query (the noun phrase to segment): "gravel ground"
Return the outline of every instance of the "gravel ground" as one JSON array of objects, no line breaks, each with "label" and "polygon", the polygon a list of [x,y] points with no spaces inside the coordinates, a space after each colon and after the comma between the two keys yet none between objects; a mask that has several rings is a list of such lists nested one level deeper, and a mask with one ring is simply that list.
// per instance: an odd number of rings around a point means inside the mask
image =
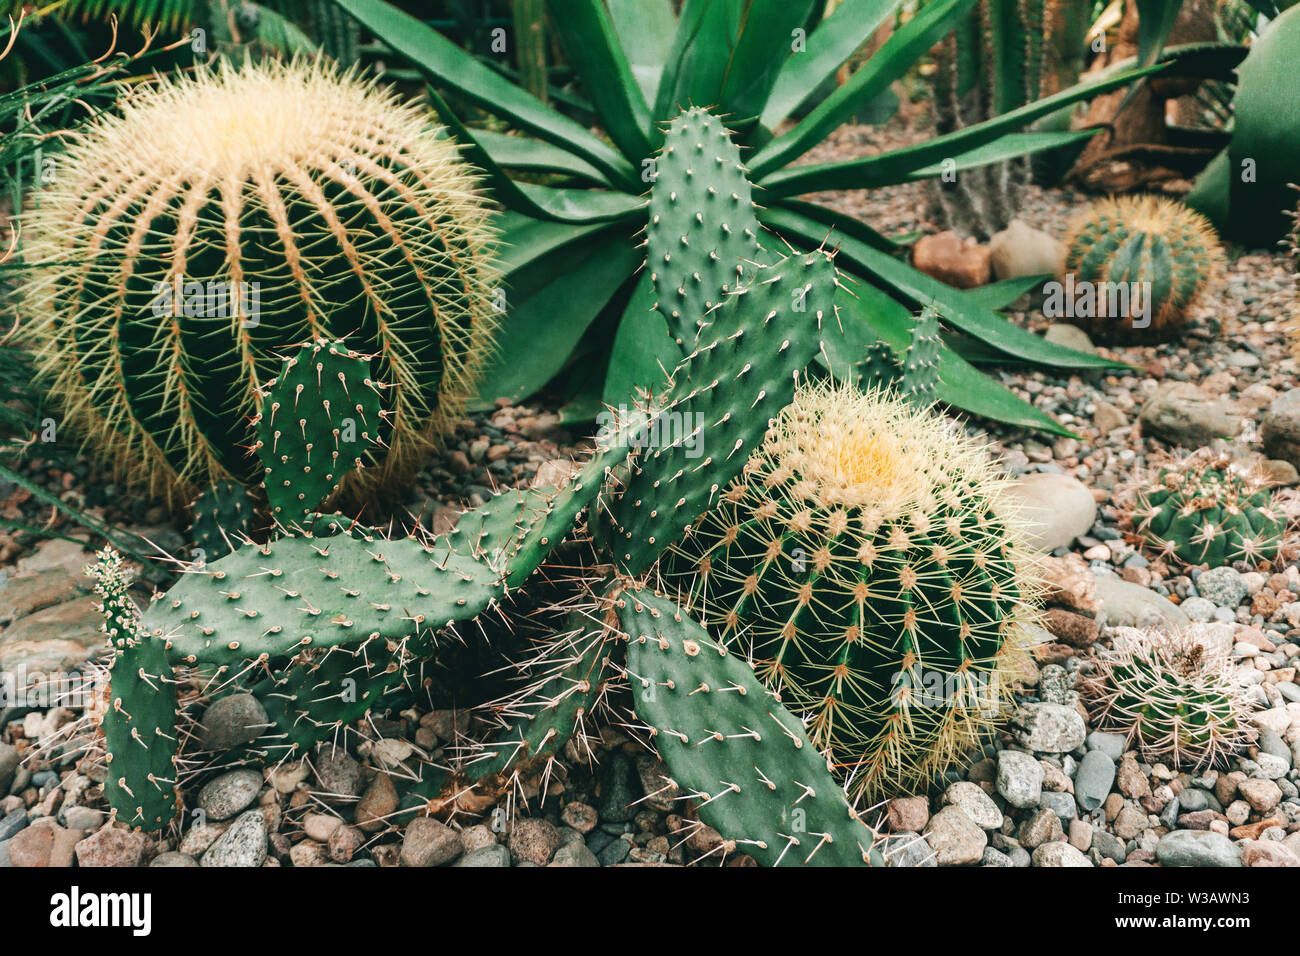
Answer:
[{"label": "gravel ground", "polygon": [[[1032,505],[1036,494],[1051,502],[1043,543],[1054,590],[1037,679],[1023,687],[1013,721],[963,768],[927,794],[898,797],[872,810],[892,865],[1084,866],[1131,865],[1300,865],[1300,680],[1300,581],[1295,534],[1273,566],[1218,569],[1201,589],[1202,570],[1187,572],[1141,552],[1127,509],[1135,482],[1180,452],[1206,444],[1242,465],[1261,465],[1284,486],[1277,498],[1290,517],[1298,517],[1295,461],[1260,443],[1261,422],[1289,411],[1285,400],[1296,384],[1293,267],[1284,256],[1230,251],[1227,274],[1174,343],[1106,352],[1135,366],[1131,374],[1064,375],[1010,368],[992,371],[998,380],[1078,434],[1060,440],[978,422],[967,426],[990,441]],[[0,708],[0,865],[457,865],[461,866],[662,864],[753,865],[664,794],[654,794],[659,767],[640,745],[611,726],[594,743],[594,768],[571,746],[551,777],[524,782],[532,816],[499,813],[490,805],[443,820],[402,812],[384,767],[416,757],[445,758],[466,715],[420,707],[357,727],[346,749],[325,748],[301,764],[206,771],[187,790],[187,806],[202,809],[205,821],[155,838],[126,832],[107,823],[101,792],[103,770],[58,744],[78,715],[61,707]],[[1160,621],[1200,629],[1230,649],[1260,730],[1256,743],[1220,768],[1196,773],[1141,759],[1122,739],[1091,727],[1074,685],[1116,626]],[[424,473],[397,523],[445,531],[461,507],[480,505],[497,489],[561,475],[585,444],[542,402],[472,415],[457,426],[444,455]],[[79,542],[0,532],[0,671],[76,669],[100,641],[81,568],[89,557]],[[97,517],[179,553],[185,537],[161,509],[138,503],[79,463],[68,470],[31,454],[23,465],[26,477]],[[922,186],[822,197],[890,234],[929,231]],[[808,159],[861,154],[915,140],[924,133],[895,123],[881,131],[845,126]],[[1021,218],[1057,237],[1084,198],[1069,191],[1030,189]],[[21,488],[0,483],[0,518],[85,537]],[[1051,325],[1038,311],[1013,313],[1013,320],[1045,334]]]}]

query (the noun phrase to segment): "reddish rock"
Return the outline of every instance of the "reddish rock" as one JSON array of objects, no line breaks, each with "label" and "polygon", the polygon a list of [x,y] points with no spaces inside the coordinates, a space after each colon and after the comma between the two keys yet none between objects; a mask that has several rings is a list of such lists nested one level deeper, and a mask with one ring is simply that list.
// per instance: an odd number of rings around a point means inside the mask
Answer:
[{"label": "reddish rock", "polygon": [[1300,867],[1300,858],[1279,842],[1266,840],[1249,840],[1242,848],[1242,864],[1246,867],[1284,867],[1291,868]]},{"label": "reddish rock", "polygon": [[924,796],[914,796],[914,797],[898,798],[887,801],[887,818],[889,827],[892,832],[921,832],[929,820],[928,802]]},{"label": "reddish rock", "polygon": [[133,867],[141,865],[146,839],[143,833],[115,827],[109,825],[76,843],[75,850],[78,865],[82,867]]},{"label": "reddish rock", "polygon": [[992,276],[990,251],[974,242],[965,242],[953,232],[946,231],[935,235],[922,237],[913,247],[913,266],[920,271],[951,286],[962,289],[969,289],[988,284]]}]

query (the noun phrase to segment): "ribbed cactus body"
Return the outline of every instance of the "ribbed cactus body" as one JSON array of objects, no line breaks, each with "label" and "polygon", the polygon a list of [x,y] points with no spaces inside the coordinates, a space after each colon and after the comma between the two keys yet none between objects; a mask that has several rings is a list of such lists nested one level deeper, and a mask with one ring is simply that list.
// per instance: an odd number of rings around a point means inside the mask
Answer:
[{"label": "ribbed cactus body", "polygon": [[1133,519],[1137,530],[1165,558],[1173,557],[1189,565],[1223,566],[1240,561],[1253,565],[1274,560],[1281,545],[1286,522],[1282,511],[1273,503],[1272,494],[1262,477],[1230,471],[1227,459],[1191,460],[1180,468],[1161,470],[1152,486],[1138,492]]},{"label": "ribbed cactus body", "polygon": [[1118,628],[1111,647],[1099,653],[1093,670],[1082,681],[1079,689],[1097,728],[1124,734],[1147,761],[1170,761],[1177,767],[1194,770],[1219,764],[1254,736],[1248,705],[1236,683],[1232,663],[1225,650],[1188,633],[1143,632],[1133,628]]},{"label": "ribbed cactus body", "polygon": [[108,456],[123,474],[170,496],[234,479],[255,487],[261,470],[248,452],[261,387],[280,371],[278,350],[325,338],[374,357],[374,376],[393,385],[387,452],[364,474],[375,483],[411,475],[439,431],[457,414],[491,343],[493,273],[486,259],[486,212],[455,146],[428,128],[426,116],[375,87],[316,62],[229,67],[162,82],[123,99],[121,111],[95,124],[67,153],[55,184],[43,190],[27,224],[30,260],[40,266],[23,290],[28,322],[49,386],[91,448]]},{"label": "ribbed cactus body", "polygon": [[773,426],[743,472],[660,565],[666,581],[689,593],[689,605],[721,638],[739,642],[753,657],[759,674],[808,725],[809,736],[844,774],[854,795],[875,796],[927,782],[998,719],[1026,641],[1025,624],[1032,595],[1014,517],[999,507],[1000,482],[975,446],[894,394],[825,388],[802,390]]},{"label": "ribbed cactus body", "polygon": [[[1167,340],[1181,328],[1190,309],[1222,269],[1223,255],[1209,221],[1174,201],[1149,196],[1099,200],[1074,221],[1067,239],[1066,274],[1072,276],[1075,289],[1082,289],[1081,283],[1091,283],[1094,305],[1087,313],[1066,316],[1101,341],[1138,342]],[[1110,290],[1128,290],[1128,296],[1110,296]],[[1127,313],[1114,307],[1116,303],[1128,302]],[[1141,297],[1135,307],[1134,288]]]}]

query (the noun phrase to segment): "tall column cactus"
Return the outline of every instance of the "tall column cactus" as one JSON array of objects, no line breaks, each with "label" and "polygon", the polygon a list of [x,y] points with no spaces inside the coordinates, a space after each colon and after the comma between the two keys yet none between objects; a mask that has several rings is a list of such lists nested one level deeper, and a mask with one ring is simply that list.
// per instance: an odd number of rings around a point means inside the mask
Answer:
[{"label": "tall column cactus", "polygon": [[[1081,68],[1091,4],[1080,0],[982,0],[943,42],[936,60],[932,86],[937,132],[944,135],[1002,114],[1072,85]],[[1030,159],[1020,158],[961,172],[955,181],[933,180],[930,197],[937,213],[947,225],[984,240],[1007,225],[1017,212],[1021,193],[1032,177]]]},{"label": "tall column cactus", "polygon": [[97,122],[68,149],[55,184],[44,189],[27,222],[30,260],[37,266],[22,290],[27,328],[51,393],[92,448],[110,460],[124,476],[174,499],[232,478],[255,486],[259,467],[246,453],[262,387],[280,370],[277,350],[322,337],[375,357],[374,378],[393,384],[391,425],[382,436],[388,450],[356,480],[390,485],[411,475],[440,431],[458,414],[491,345],[495,275],[486,257],[491,237],[473,173],[458,159],[455,144],[436,135],[422,110],[323,62],[234,66],[163,81],[124,98],[119,112]]}]

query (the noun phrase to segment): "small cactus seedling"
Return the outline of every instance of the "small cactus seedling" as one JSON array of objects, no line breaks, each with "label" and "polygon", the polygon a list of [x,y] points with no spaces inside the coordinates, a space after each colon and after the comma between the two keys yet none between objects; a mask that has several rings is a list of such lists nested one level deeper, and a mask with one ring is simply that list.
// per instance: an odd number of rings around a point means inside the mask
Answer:
[{"label": "small cactus seedling", "polygon": [[141,627],[138,613],[128,593],[129,579],[120,554],[110,548],[97,553],[97,563],[88,568],[100,600],[111,656],[107,701],[99,723],[104,737],[106,765],[105,796],[121,821],[151,833],[168,826],[178,809],[175,791],[178,742],[175,726],[177,707],[175,683],[162,640],[151,637]]},{"label": "small cactus seedling", "polygon": [[851,794],[870,798],[926,784],[999,720],[1027,648],[1035,586],[1015,515],[1003,504],[1002,481],[976,445],[893,392],[859,392],[851,386],[804,387],[770,430],[740,476],[661,561],[660,572],[720,639],[750,647],[760,676],[808,726],[810,737],[848,780]]},{"label": "small cactus seedling", "polygon": [[496,322],[492,304],[498,280],[487,253],[493,236],[473,172],[459,159],[455,142],[439,136],[422,108],[319,59],[190,70],[132,90],[117,109],[104,111],[61,156],[58,180],[44,188],[24,230],[30,263],[21,292],[34,352],[54,398],[89,445],[131,481],[174,499],[231,479],[256,488],[262,471],[244,452],[253,439],[248,422],[260,408],[259,388],[279,373],[281,350],[306,340],[345,338],[354,349],[375,355],[373,375],[393,387],[384,450],[356,480],[388,488],[412,478],[438,435],[456,419],[490,353]]},{"label": "small cactus seedling", "polygon": [[616,599],[621,626],[627,637],[627,670],[637,717],[650,728],[654,744],[673,778],[664,782],[699,800],[699,817],[724,835],[725,848],[746,853],[765,865],[884,866],[882,858],[874,850],[875,836],[850,807],[825,758],[808,739],[798,718],[758,681],[750,664],[716,641],[672,601],[645,591],[625,590]]},{"label": "small cactus seedling", "polygon": [[894,388],[910,402],[920,408],[928,408],[935,402],[940,381],[940,363],[942,343],[938,312],[932,307],[926,307],[917,319],[911,331],[910,343],[900,363],[887,343],[879,339],[868,347],[865,358],[860,368],[862,386],[865,390]]},{"label": "small cactus seedling", "polygon": [[1059,312],[1099,341],[1142,342],[1167,340],[1180,330],[1190,310],[1223,269],[1223,254],[1212,227],[1205,218],[1174,201],[1151,196],[1100,199],[1076,218],[1067,236],[1066,283],[1072,279],[1078,300]]},{"label": "small cactus seedling", "polygon": [[361,468],[377,442],[383,413],[380,386],[370,378],[370,361],[339,344],[322,341],[306,345],[285,358],[279,376],[261,390],[261,409],[252,421],[257,439],[253,447],[265,469],[263,481],[273,518],[283,527],[297,527],[334,496],[348,472]]},{"label": "small cactus seedling", "polygon": [[1212,568],[1240,562],[1256,565],[1273,561],[1280,549],[1286,525],[1284,514],[1274,503],[1267,482],[1256,473],[1243,474],[1231,469],[1229,460],[1223,457],[1193,456],[1177,468],[1162,469],[1153,483],[1137,494],[1134,513],[1134,527],[1162,558],[1173,558],[1187,565],[1207,565]]},{"label": "small cactus seedling", "polygon": [[194,550],[194,560],[200,564],[225,556],[245,543],[252,532],[256,513],[256,502],[250,491],[242,485],[234,482],[221,482],[202,492],[193,502],[191,508],[193,517],[190,534]]},{"label": "small cactus seedling", "polygon": [[1176,767],[1196,771],[1222,764],[1254,737],[1249,706],[1236,682],[1233,665],[1227,650],[1188,632],[1143,631],[1133,628],[1117,628],[1112,647],[1099,652],[1093,669],[1080,684],[1080,692],[1098,729],[1123,734],[1148,762],[1169,761]]}]

